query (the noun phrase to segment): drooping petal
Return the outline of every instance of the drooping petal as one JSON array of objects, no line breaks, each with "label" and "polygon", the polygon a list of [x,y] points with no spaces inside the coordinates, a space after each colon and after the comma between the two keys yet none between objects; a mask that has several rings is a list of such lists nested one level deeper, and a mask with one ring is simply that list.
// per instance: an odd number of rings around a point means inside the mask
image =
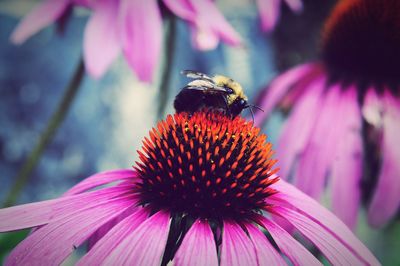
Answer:
[{"label": "drooping petal", "polygon": [[258,265],[280,265],[285,266],[287,264],[282,257],[278,252],[271,244],[264,234],[255,226],[251,224],[246,224],[247,229],[250,237],[254,245],[257,257]]},{"label": "drooping petal", "polygon": [[117,181],[131,179],[136,179],[136,172],[130,169],[120,169],[118,170],[107,171],[95,174],[85,179],[67,191],[63,196],[78,194],[102,185]]},{"label": "drooping petal", "polygon": [[11,253],[7,259],[6,265],[59,265],[68,255],[72,253],[75,248],[79,246],[95,231],[102,225],[122,212],[127,208],[133,205],[133,201],[125,197],[126,198],[113,199],[106,203],[71,215],[53,223],[50,223],[38,229],[19,244]]},{"label": "drooping petal", "polygon": [[212,30],[207,27],[205,27],[198,25],[193,24],[190,26],[191,32],[191,38],[193,47],[199,50],[203,50],[203,51],[215,49],[218,45],[219,43],[219,39],[218,35],[213,32]]},{"label": "drooping petal", "polygon": [[278,141],[277,156],[280,160],[278,162],[280,169],[280,174],[284,180],[288,178],[294,161],[299,155],[301,151],[305,148],[313,129],[314,125],[319,113],[318,110],[320,108],[321,96],[323,89],[324,79],[318,79],[313,82],[307,91],[293,108],[293,109],[288,119],[282,129],[282,133]]},{"label": "drooping petal", "polygon": [[277,105],[285,94],[291,89],[294,84],[307,75],[316,67],[316,64],[304,64],[289,70],[282,74],[272,81],[270,85],[266,89],[265,88],[263,94],[259,97],[260,101],[256,104],[261,107],[264,112],[258,111],[255,115],[255,125],[259,126],[263,124],[265,119],[270,115],[272,111]]},{"label": "drooping petal", "polygon": [[356,256],[333,235],[317,222],[290,209],[282,207],[272,207],[273,211],[277,214],[284,218],[292,224],[308,239],[320,250],[332,265],[360,265],[363,263]]},{"label": "drooping petal", "polygon": [[196,18],[196,14],[190,2],[191,1],[183,0],[163,0],[164,3],[168,8],[172,12],[177,16],[185,20],[191,21],[194,22]]},{"label": "drooping petal", "polygon": [[58,1],[50,0],[45,0],[39,4],[19,23],[17,27],[13,32],[10,38],[14,44],[21,44],[33,35],[40,31],[42,29],[48,26],[62,16],[62,15],[66,10],[71,1],[72,0],[56,0]]},{"label": "drooping petal", "polygon": [[57,199],[21,205],[0,210],[0,232],[3,232],[17,230],[43,225],[56,220],[62,219],[65,215],[82,210],[82,209],[89,208],[93,205],[97,205],[124,193],[126,193],[127,189],[115,188],[115,187],[73,196],[64,197]]},{"label": "drooping petal", "polygon": [[377,185],[368,212],[368,219],[371,224],[378,227],[383,225],[399,211],[400,203],[400,143],[399,139],[400,131],[400,104],[398,100],[388,92],[386,92],[383,97],[385,109],[383,116],[383,135],[381,147],[382,153],[382,162],[381,169]]},{"label": "drooping petal", "polygon": [[226,43],[230,45],[238,45],[241,43],[241,39],[239,35],[235,30],[226,20],[223,15],[218,9],[215,3],[211,0],[205,0],[199,1],[193,0],[189,0],[196,14],[195,26],[201,28],[197,31],[203,33],[216,34],[220,38]]},{"label": "drooping petal", "polygon": [[257,259],[254,247],[250,239],[239,225],[233,222],[228,221],[224,221],[222,239],[221,255],[220,266],[230,265],[257,265]]},{"label": "drooping petal", "polygon": [[342,125],[339,126],[343,129],[343,134],[336,146],[335,150],[335,158],[332,165],[330,177],[331,177],[332,197],[332,208],[334,213],[352,229],[356,226],[358,211],[360,200],[360,188],[362,173],[362,162],[363,158],[362,151],[361,126],[361,116],[357,100],[357,94],[356,90],[348,89],[341,98],[344,104],[343,113],[346,115],[341,119]]},{"label": "drooping petal", "polygon": [[105,265],[160,265],[164,251],[168,236],[170,221],[170,217],[168,213],[158,212],[138,226],[136,230],[132,231],[125,238],[109,255],[104,262]]},{"label": "drooping petal", "polygon": [[326,228],[326,230],[330,232],[362,261],[367,264],[374,265],[381,265],[372,254],[355,236],[347,226],[343,222],[313,199],[302,192],[293,186],[282,180],[277,182],[270,186],[279,192],[268,198],[268,202],[276,204],[278,206],[285,206],[298,209],[303,214],[314,220]]},{"label": "drooping petal", "polygon": [[85,65],[88,72],[95,78],[100,78],[119,54],[121,46],[118,29],[118,1],[112,0],[99,0],[94,2],[93,7],[93,13],[89,20],[85,29],[83,46]]},{"label": "drooping petal", "polygon": [[272,31],[275,27],[280,16],[280,10],[281,0],[258,0],[256,1],[260,17],[262,30],[268,32]]},{"label": "drooping petal", "polygon": [[206,265],[218,265],[218,261],[216,245],[215,243],[213,234],[209,225],[207,221],[197,220],[192,226],[185,236],[182,243],[177,252],[175,256],[173,265],[178,265],[176,266],[185,265],[199,265],[197,266]]},{"label": "drooping petal", "polygon": [[162,38],[162,24],[161,15],[159,10],[157,0],[151,0],[144,1],[140,0],[121,0],[119,17],[123,51],[128,62],[131,67],[135,72],[140,80],[147,82],[151,82],[155,70],[158,64],[161,52]]},{"label": "drooping petal", "polygon": [[267,230],[271,235],[274,240],[282,252],[292,261],[294,265],[322,265],[309,251],[296,240],[286,231],[279,226],[279,225],[272,221],[264,217],[259,217],[262,224]]},{"label": "drooping petal", "polygon": [[322,96],[323,100],[320,107],[319,114],[316,118],[314,126],[306,147],[300,156],[294,177],[296,186],[307,194],[315,198],[319,198],[324,188],[325,183],[325,179],[328,173],[329,168],[334,158],[334,149],[338,142],[341,138],[343,129],[340,125],[343,118],[347,115],[343,111],[343,103],[341,100],[341,89],[339,85],[336,85],[329,88],[326,94]]},{"label": "drooping petal", "polygon": [[144,221],[148,215],[148,210],[142,208],[135,212],[121,221],[116,225],[96,243],[92,249],[80,259],[77,265],[99,265],[104,262],[107,257],[112,251],[115,248],[133,231]]},{"label": "drooping petal", "polygon": [[295,13],[300,13],[303,9],[303,5],[302,0],[285,0],[286,3],[292,11],[297,12]]}]

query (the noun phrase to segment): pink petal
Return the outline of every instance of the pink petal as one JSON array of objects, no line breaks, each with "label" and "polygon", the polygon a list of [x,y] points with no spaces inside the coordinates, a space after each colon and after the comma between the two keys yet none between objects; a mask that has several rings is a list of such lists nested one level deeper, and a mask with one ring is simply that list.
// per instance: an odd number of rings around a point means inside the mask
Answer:
[{"label": "pink petal", "polygon": [[72,253],[75,248],[79,246],[95,231],[106,222],[118,215],[126,209],[130,207],[134,202],[127,198],[113,199],[106,203],[71,215],[63,219],[45,226],[37,230],[20,243],[11,253],[7,259],[6,265],[59,265],[68,255]]},{"label": "pink petal", "polygon": [[194,22],[195,20],[196,14],[190,2],[191,1],[183,0],[163,0],[164,4],[177,16],[185,20],[191,21]]},{"label": "pink petal", "polygon": [[219,37],[213,31],[208,28],[199,26],[195,26],[193,23],[190,28],[191,28],[191,38],[193,47],[199,50],[203,50],[203,51],[216,49],[215,48],[218,46],[219,42]]},{"label": "pink petal", "polygon": [[161,50],[162,40],[162,24],[161,15],[159,10],[157,0],[151,0],[143,1],[141,0],[121,0],[120,7],[120,27],[124,54],[130,66],[136,73],[139,79],[146,82],[150,82],[152,79],[154,71],[158,65]]},{"label": "pink petal", "polygon": [[119,224],[122,220],[131,215],[135,212],[142,207],[135,206],[131,206],[133,207],[129,208],[119,215],[105,224],[104,224],[98,229],[93,233],[87,241],[87,249],[88,251],[92,249],[94,245],[108,233],[115,225]]},{"label": "pink petal", "polygon": [[302,0],[285,0],[286,3],[292,11],[297,12],[295,13],[300,13],[303,9],[303,5]]},{"label": "pink petal", "polygon": [[230,45],[238,45],[241,43],[241,39],[238,33],[234,29],[226,20],[222,14],[218,9],[215,3],[211,0],[204,0],[200,1],[194,0],[189,0],[194,10],[197,15],[195,25],[200,28],[198,32],[206,32],[204,33],[212,32],[217,35],[226,43]]},{"label": "pink petal", "polygon": [[292,261],[294,265],[322,265],[307,249],[298,242],[287,232],[274,222],[264,217],[260,217],[261,223],[267,230],[269,232],[281,251]]},{"label": "pink petal", "polygon": [[197,266],[206,265],[218,265],[218,261],[216,245],[215,243],[213,234],[209,225],[207,221],[197,220],[192,226],[185,236],[181,245],[175,255],[173,265],[199,265]]},{"label": "pink petal", "polygon": [[250,239],[239,225],[233,222],[224,221],[222,238],[221,257],[220,266],[229,265],[257,265],[257,257],[255,253],[255,249]]},{"label": "pink petal", "polygon": [[80,259],[77,265],[98,265],[102,264],[107,257],[112,251],[115,248],[133,231],[142,223],[144,222],[148,215],[148,210],[142,208],[135,212],[121,221],[111,229],[109,231],[105,236],[101,238],[91,250],[84,256]]},{"label": "pink petal", "polygon": [[273,30],[275,27],[280,16],[280,10],[281,0],[258,0],[256,1],[260,16],[262,30],[269,32]]},{"label": "pink petal", "polygon": [[281,265],[283,266],[287,264],[282,257],[278,252],[271,244],[264,234],[255,226],[251,224],[246,224],[247,230],[255,248],[257,257],[258,265]]},{"label": "pink petal", "polygon": [[362,261],[358,260],[356,256],[333,235],[317,222],[292,210],[282,207],[272,207],[273,211],[277,214],[286,219],[291,223],[308,239],[320,250],[332,265],[361,265]]},{"label": "pink petal", "polygon": [[334,152],[335,147],[342,137],[342,128],[340,124],[343,118],[347,115],[343,111],[343,102],[340,95],[341,93],[341,87],[338,85],[330,87],[325,95],[321,96],[324,100],[320,102],[319,114],[315,122],[313,129],[306,147],[300,156],[299,162],[295,174],[295,183],[298,188],[314,198],[319,198],[324,188],[326,176],[334,158]]},{"label": "pink petal", "polygon": [[336,146],[335,150],[335,158],[332,165],[331,172],[332,202],[333,212],[353,230],[356,224],[360,200],[360,186],[362,174],[362,163],[363,157],[362,150],[361,127],[361,116],[357,100],[357,91],[349,88],[342,97],[342,100],[345,105],[342,112],[346,115],[341,119],[342,125],[339,127],[343,129],[343,134]]},{"label": "pink petal", "polygon": [[118,55],[120,51],[120,44],[117,19],[118,15],[118,2],[114,0],[99,0],[94,2],[93,13],[86,26],[84,36],[84,45],[83,43],[85,65],[88,72],[94,77],[99,78],[103,75],[114,60]]},{"label": "pink petal", "polygon": [[58,1],[50,0],[46,0],[39,4],[19,23],[17,27],[13,32],[10,38],[14,44],[21,44],[29,38],[61,17],[66,10],[71,1],[72,0],[56,0]]},{"label": "pink petal", "polygon": [[400,205],[400,141],[400,103],[397,98],[396,98],[387,92],[383,95],[384,105],[386,109],[383,115],[383,137],[381,146],[382,152],[382,163],[381,170],[378,181],[372,201],[368,211],[368,218],[370,223],[374,226],[382,226],[390,220],[396,213],[399,209]]},{"label": "pink petal", "polygon": [[160,265],[161,263],[168,236],[170,221],[169,213],[159,212],[146,220],[133,231],[130,232],[125,238],[109,255],[104,262],[104,265]]},{"label": "pink petal", "polygon": [[278,104],[286,93],[291,89],[293,85],[303,78],[311,73],[315,68],[320,67],[316,64],[303,64],[287,71],[274,79],[268,87],[264,89],[263,93],[259,98],[260,100],[257,105],[261,107],[265,112],[256,112],[255,117],[255,125],[259,126],[263,124],[265,119],[270,115],[273,110]]},{"label": "pink petal", "polygon": [[94,188],[98,186],[104,185],[112,182],[132,179],[133,180],[137,177],[136,172],[130,169],[121,169],[117,170],[107,171],[95,174],[85,179],[73,187],[64,194],[64,196],[78,194],[83,192]]},{"label": "pink petal", "polygon": [[61,219],[68,214],[80,211],[83,209],[89,208],[93,205],[97,205],[102,204],[112,198],[127,192],[127,189],[116,188],[114,187],[92,192],[73,196],[64,197],[57,199],[21,205],[0,210],[0,232],[18,230],[42,225]]},{"label": "pink petal", "polygon": [[296,208],[304,215],[317,222],[333,235],[358,257],[357,258],[367,264],[374,265],[380,265],[380,264],[367,248],[361,243],[344,223],[317,202],[296,188],[281,179],[281,180],[270,186],[280,192],[273,195],[268,198],[268,203],[272,203],[278,206],[283,206],[292,208]]},{"label": "pink petal", "polygon": [[282,129],[282,133],[278,141],[277,154],[277,158],[281,158],[278,162],[280,169],[280,176],[285,179],[289,179],[290,171],[294,161],[299,155],[301,151],[305,148],[314,127],[315,121],[318,116],[321,103],[321,96],[324,86],[325,79],[319,79],[314,81],[310,86],[303,97],[299,99],[297,104],[293,108],[289,117]]}]

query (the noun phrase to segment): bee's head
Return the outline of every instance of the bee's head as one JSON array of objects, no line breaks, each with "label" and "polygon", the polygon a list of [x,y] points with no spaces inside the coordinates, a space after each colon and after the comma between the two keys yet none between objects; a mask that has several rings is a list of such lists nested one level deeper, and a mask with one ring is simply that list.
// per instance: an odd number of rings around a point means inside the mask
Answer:
[{"label": "bee's head", "polygon": [[247,99],[240,97],[236,97],[236,98],[229,106],[229,113],[234,117],[235,117],[241,113],[243,109],[248,108],[249,106],[247,100]]},{"label": "bee's head", "polygon": [[245,100],[247,103],[247,98],[241,85],[237,82],[230,78],[221,75],[217,75],[213,77],[213,80],[217,86],[227,88],[225,89],[231,90],[231,94],[227,97],[228,101],[228,105],[231,105],[238,98]]}]

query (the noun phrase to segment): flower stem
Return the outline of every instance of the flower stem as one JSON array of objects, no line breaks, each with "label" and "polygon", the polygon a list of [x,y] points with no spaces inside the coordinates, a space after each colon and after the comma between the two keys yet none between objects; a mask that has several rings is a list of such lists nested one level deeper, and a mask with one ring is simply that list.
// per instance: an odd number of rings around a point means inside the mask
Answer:
[{"label": "flower stem", "polygon": [[160,84],[160,89],[159,102],[157,114],[158,119],[162,119],[166,108],[169,95],[170,88],[171,75],[173,67],[176,38],[176,19],[172,14],[169,19],[168,30],[166,36],[165,58],[163,66],[163,71]]},{"label": "flower stem", "polygon": [[29,155],[16,176],[13,180],[15,180],[5,199],[3,207],[6,207],[14,205],[24,187],[28,181],[31,173],[39,161],[47,145],[50,143],[69,110],[73,102],[82,82],[84,74],[84,64],[82,58],[81,58],[71,79],[65,89],[65,91],[61,101],[57,109],[50,119],[45,129],[42,133],[38,142],[32,151]]}]

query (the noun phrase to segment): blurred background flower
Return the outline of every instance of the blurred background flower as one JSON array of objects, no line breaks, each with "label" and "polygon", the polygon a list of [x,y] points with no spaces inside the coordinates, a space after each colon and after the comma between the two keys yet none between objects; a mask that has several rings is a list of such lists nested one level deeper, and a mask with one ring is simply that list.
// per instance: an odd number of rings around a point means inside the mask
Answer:
[{"label": "blurred background flower", "polygon": [[[225,41],[215,23],[207,24],[207,19],[192,20],[176,18],[173,14],[183,14],[189,11],[178,11],[165,1],[157,1],[156,5],[162,19],[160,59],[154,70],[152,83],[142,83],[125,57],[116,56],[99,79],[82,78],[79,91],[60,129],[44,151],[28,182],[17,199],[19,203],[42,200],[57,197],[74,184],[92,173],[115,168],[128,168],[137,157],[135,152],[141,145],[140,140],[157,121],[168,113],[173,113],[172,103],[174,97],[187,80],[178,73],[183,69],[194,69],[209,74],[222,74],[232,77],[243,85],[251,103],[256,103],[259,90],[280,72],[298,64],[316,59],[318,55],[318,42],[321,26],[336,1],[301,1],[303,5],[302,13],[293,12],[289,5],[281,0],[279,22],[271,34],[266,34],[261,25],[261,10],[253,0],[239,0],[229,1],[212,1],[216,10],[240,38],[240,45],[224,45]],[[2,98],[0,106],[0,197],[3,202],[14,180],[45,126],[52,112],[63,97],[61,89],[66,85],[79,67],[80,55],[85,53],[82,47],[82,37],[96,13],[92,6],[96,1],[74,1],[66,13],[57,20],[30,37],[18,47],[10,43],[9,38],[25,15],[44,2],[32,0],[2,0],[0,5],[0,87]],[[360,216],[357,233],[384,264],[399,264],[396,252],[400,247],[400,228],[397,221],[383,230],[371,229]],[[282,114],[274,112],[266,128],[271,140],[276,142],[283,119]],[[8,235],[0,234],[1,257],[12,247],[22,237],[18,234]],[[63,34],[54,34],[55,29]],[[203,52],[197,48],[209,49]],[[242,115],[249,115],[245,110]]]},{"label": "blurred background flower", "polygon": [[321,61],[298,66],[277,77],[266,90],[260,101],[260,105],[266,112],[256,114],[256,122],[261,123],[276,106],[290,112],[289,117],[282,130],[278,144],[278,156],[283,177],[293,181],[296,186],[315,198],[320,199],[327,183],[331,191],[330,196],[333,211],[353,229],[356,225],[362,199],[368,207],[368,220],[372,226],[381,227],[388,224],[392,218],[396,220],[400,205],[400,141],[397,137],[400,133],[400,78],[399,66],[400,58],[399,19],[400,3],[395,0],[375,1],[352,0],[339,2],[326,22],[323,30],[321,46]]}]

